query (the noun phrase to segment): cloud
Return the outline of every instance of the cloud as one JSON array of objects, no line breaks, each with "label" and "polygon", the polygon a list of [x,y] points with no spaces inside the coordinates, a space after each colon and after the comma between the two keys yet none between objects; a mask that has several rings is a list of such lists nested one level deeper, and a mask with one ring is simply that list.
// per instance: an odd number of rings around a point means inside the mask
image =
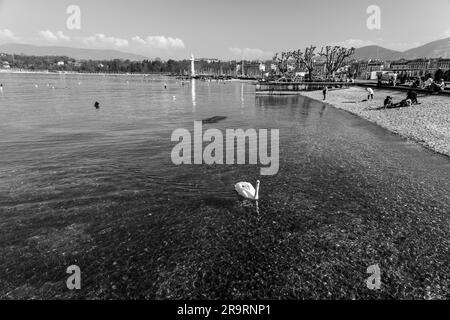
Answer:
[{"label": "cloud", "polygon": [[58,38],[65,41],[69,41],[72,39],[69,36],[65,35],[62,31],[58,31],[57,34]]},{"label": "cloud", "polygon": [[14,41],[18,41],[21,39],[15,35],[11,30],[7,29],[0,29],[0,40]]},{"label": "cloud", "polygon": [[55,33],[49,30],[39,31],[39,35],[47,41],[50,42],[66,41],[70,41],[71,40],[69,36],[65,35],[62,31],[59,31]]},{"label": "cloud", "polygon": [[444,36],[449,37],[450,37],[450,29],[449,29],[445,31],[444,32]]},{"label": "cloud", "polygon": [[39,34],[42,37],[46,40],[50,42],[56,42],[58,41],[58,37],[52,32],[50,30],[46,30],[44,31],[40,31]]},{"label": "cloud", "polygon": [[186,47],[182,39],[162,36],[148,36],[148,37],[144,39],[138,36],[136,36],[131,39],[136,43],[145,46],[152,49],[183,49]]},{"label": "cloud", "polygon": [[82,40],[85,45],[90,46],[98,46],[111,45],[116,47],[120,47],[120,48],[129,46],[129,41],[125,39],[121,39],[116,37],[111,36],[107,36],[99,33],[100,34],[96,34],[93,36],[87,37]]},{"label": "cloud", "polygon": [[270,59],[272,58],[274,54],[270,51],[264,51],[260,49],[256,48],[243,48],[245,49],[237,48],[229,48],[229,51],[235,56],[239,58],[252,59],[256,59],[254,60],[260,59],[264,60],[266,59]]},{"label": "cloud", "polygon": [[339,46],[350,48],[351,47],[358,48],[366,46],[374,45],[378,44],[373,41],[369,40],[353,39],[347,39],[347,40],[337,43],[338,47]]}]

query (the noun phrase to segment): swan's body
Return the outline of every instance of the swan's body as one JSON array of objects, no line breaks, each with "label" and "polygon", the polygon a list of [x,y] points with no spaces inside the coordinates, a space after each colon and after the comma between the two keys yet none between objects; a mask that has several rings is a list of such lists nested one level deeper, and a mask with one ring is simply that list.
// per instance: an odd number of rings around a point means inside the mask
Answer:
[{"label": "swan's body", "polygon": [[250,183],[246,182],[240,182],[235,185],[235,189],[238,194],[247,199],[254,200],[259,200],[259,194],[260,182],[258,179],[256,186],[256,191],[255,189]]}]

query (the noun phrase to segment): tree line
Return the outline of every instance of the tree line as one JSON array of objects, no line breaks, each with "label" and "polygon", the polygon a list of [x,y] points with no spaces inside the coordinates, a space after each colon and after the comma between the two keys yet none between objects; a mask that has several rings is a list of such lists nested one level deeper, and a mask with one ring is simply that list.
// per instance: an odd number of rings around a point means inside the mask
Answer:
[{"label": "tree line", "polygon": [[76,60],[72,58],[64,56],[35,56],[3,54],[1,60],[9,63],[11,68],[31,70],[65,71],[78,72],[89,72],[93,73],[97,72],[116,73],[182,73],[187,70],[190,70],[190,61],[186,60],[178,61],[172,60],[164,61],[158,60],[152,60],[135,61],[118,59],[108,60]]},{"label": "tree line", "polygon": [[[35,56],[3,54],[0,58],[3,62],[7,61],[12,68],[36,71],[45,70],[52,72],[62,71],[88,73],[140,73],[144,74],[157,73],[181,75],[190,73],[191,65],[191,60],[182,60],[178,61],[174,60],[161,61],[160,59],[151,60],[135,61],[118,59],[108,60],[78,60],[64,56]],[[211,74],[225,74],[229,75],[236,72],[236,61],[196,61],[196,71]]]},{"label": "tree line", "polygon": [[333,77],[340,69],[346,65],[347,61],[355,52],[355,48],[347,48],[339,46],[327,46],[322,48],[320,52],[316,52],[317,47],[313,46],[309,46],[303,51],[299,49],[298,50],[276,53],[273,59],[276,64],[278,70],[282,75],[293,76],[296,71],[307,71],[309,79],[312,80],[315,74],[317,63],[319,59],[325,64],[325,78]]}]

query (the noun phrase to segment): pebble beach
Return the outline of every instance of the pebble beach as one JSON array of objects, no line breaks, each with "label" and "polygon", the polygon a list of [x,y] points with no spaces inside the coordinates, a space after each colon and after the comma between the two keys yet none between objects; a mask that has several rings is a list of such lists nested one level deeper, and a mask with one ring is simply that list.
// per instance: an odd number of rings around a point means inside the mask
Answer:
[{"label": "pebble beach", "polygon": [[[382,108],[384,100],[387,96],[391,96],[396,104],[406,98],[406,92],[401,92],[385,89],[375,89],[374,101],[363,101],[367,99],[367,92],[364,88],[356,87],[342,90],[330,90],[328,94],[326,103],[330,104],[337,108],[342,109],[375,123],[392,132],[417,142],[434,151],[445,155],[450,156],[450,97],[434,95],[418,95],[419,105],[408,107],[389,109]],[[323,97],[321,91],[313,91],[311,92],[302,92],[302,95],[313,99],[322,101]]]}]

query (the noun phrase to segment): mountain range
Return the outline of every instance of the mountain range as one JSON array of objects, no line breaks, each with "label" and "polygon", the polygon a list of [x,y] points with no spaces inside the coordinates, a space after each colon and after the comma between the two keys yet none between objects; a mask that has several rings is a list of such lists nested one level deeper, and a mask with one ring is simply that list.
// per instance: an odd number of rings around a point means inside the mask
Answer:
[{"label": "mountain range", "polygon": [[37,46],[25,44],[18,44],[11,43],[0,45],[0,53],[29,55],[38,56],[64,56],[79,60],[97,60],[128,59],[134,61],[141,61],[149,58],[147,57],[130,53],[123,52],[115,50],[86,49],[68,47],[48,46]]},{"label": "mountain range", "polygon": [[415,48],[413,48],[403,52],[387,49],[380,46],[375,45],[363,47],[356,49],[355,53],[353,57],[359,60],[371,59],[390,60],[407,59],[430,58],[450,58],[450,37],[445,39],[437,40]]},{"label": "mountain range", "polygon": [[[149,58],[141,55],[113,50],[85,49],[68,47],[46,46],[38,46],[23,44],[15,44],[11,43],[9,44],[0,45],[0,53],[19,54],[41,56],[65,56],[80,60],[89,60],[87,59],[98,60],[125,59],[140,61]],[[418,47],[402,52],[389,49],[375,45],[367,46],[356,49],[353,58],[360,60],[374,59],[389,60],[407,59],[428,58],[450,58],[450,38],[434,41]]]}]

